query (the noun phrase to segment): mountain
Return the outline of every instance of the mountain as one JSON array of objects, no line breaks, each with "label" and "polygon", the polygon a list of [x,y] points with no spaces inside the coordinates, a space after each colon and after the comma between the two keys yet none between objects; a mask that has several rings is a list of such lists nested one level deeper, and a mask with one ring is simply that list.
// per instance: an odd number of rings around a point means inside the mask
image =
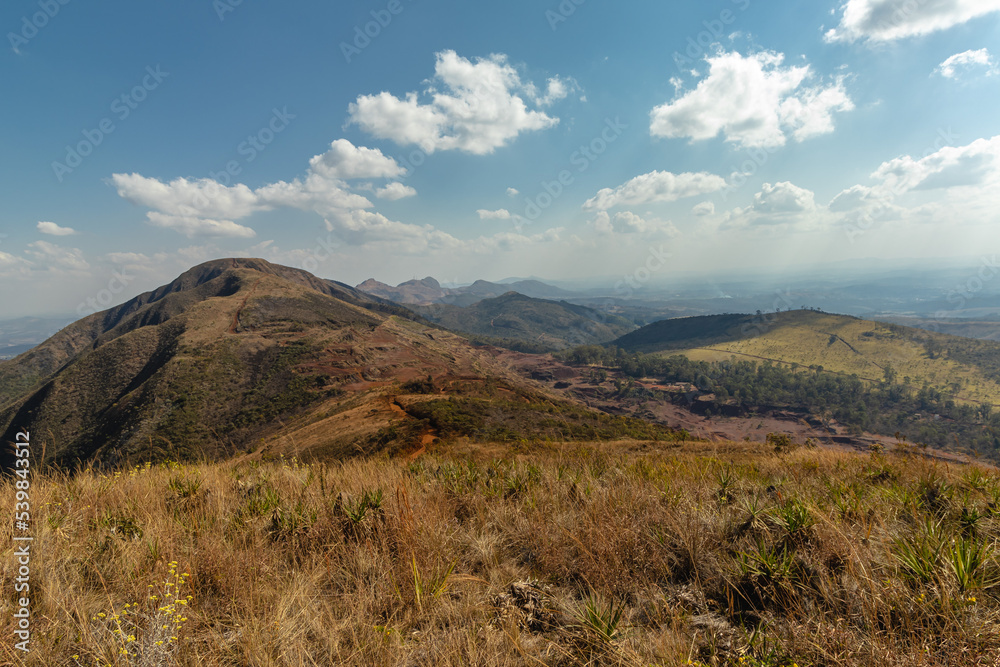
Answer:
[{"label": "mountain", "polygon": [[443,288],[434,278],[429,277],[422,280],[413,280],[402,283],[395,287],[370,279],[358,285],[357,290],[402,304],[418,304],[435,303],[446,297],[454,291]]},{"label": "mountain", "polygon": [[367,280],[357,286],[357,290],[398,303],[408,305],[427,305],[441,303],[459,306],[469,306],[483,299],[498,297],[512,291],[530,297],[542,299],[560,299],[573,297],[575,293],[552,286],[536,280],[521,280],[506,284],[502,284],[479,280],[470,285],[458,288],[443,288],[435,278],[428,277],[421,280],[409,280],[394,287],[372,279]]},{"label": "mountain", "polygon": [[[268,443],[280,449],[346,452],[384,445],[396,435],[390,430],[407,418],[411,428],[417,421],[387,398],[386,388],[420,379],[494,378],[515,386],[519,378],[463,339],[432,326],[404,308],[337,282],[254,258],[211,261],[191,269],[167,285],[104,312],[80,320],[18,358],[0,363],[0,433],[10,442],[18,430],[31,429],[38,454],[65,465],[89,461],[114,464],[133,456],[175,457],[200,455],[212,458]],[[0,459],[0,470],[9,467],[10,459]]]},{"label": "mountain", "polygon": [[886,380],[919,388],[926,385],[962,401],[1000,405],[1000,342],[976,340],[848,316],[804,310],[753,315],[715,315],[664,320],[647,325],[616,340],[613,344],[629,352],[681,354],[695,361],[755,360],[812,368],[822,367],[826,371],[878,382]]},{"label": "mountain", "polygon": [[613,340],[635,327],[627,320],[586,307],[567,303],[534,298],[510,291],[500,297],[486,298],[466,307],[443,304],[413,307],[414,311],[431,321],[453,331],[494,339],[528,343],[536,349],[562,349],[579,345],[598,344]]}]

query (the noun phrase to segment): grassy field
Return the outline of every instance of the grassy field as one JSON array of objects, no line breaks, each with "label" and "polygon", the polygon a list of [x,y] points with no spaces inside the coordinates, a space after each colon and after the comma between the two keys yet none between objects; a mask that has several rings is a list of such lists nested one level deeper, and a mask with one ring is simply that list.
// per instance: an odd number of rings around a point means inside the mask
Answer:
[{"label": "grassy field", "polygon": [[743,339],[669,351],[663,354],[683,354],[696,361],[724,361],[733,356],[740,360],[770,360],[790,365],[794,363],[800,366],[822,366],[826,371],[857,376],[874,381],[884,381],[887,368],[891,368],[897,383],[907,383],[916,388],[928,384],[960,401],[1000,405],[1000,384],[977,366],[942,356],[930,356],[923,341],[906,335],[901,328],[870,321],[806,311],[782,313],[775,326],[769,326],[766,318]]},{"label": "grassy field", "polygon": [[[938,465],[904,452],[857,455],[803,448],[784,450],[741,444],[628,442],[534,446],[517,454],[506,446],[457,442],[416,459],[360,458],[341,463],[243,460],[199,465],[161,464],[112,472],[42,473],[31,484],[34,530],[31,565],[33,650],[26,658],[12,648],[15,562],[10,521],[0,529],[0,663],[21,665],[510,665],[939,666],[1000,665],[1000,575],[996,547],[1000,531],[1000,475],[994,470]],[[13,482],[0,484],[0,498],[14,498]]]}]

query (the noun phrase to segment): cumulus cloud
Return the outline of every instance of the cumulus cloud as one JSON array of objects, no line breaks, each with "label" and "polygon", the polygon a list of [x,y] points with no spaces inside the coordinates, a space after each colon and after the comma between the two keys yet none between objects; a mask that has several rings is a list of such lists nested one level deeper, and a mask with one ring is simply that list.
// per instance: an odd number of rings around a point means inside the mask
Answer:
[{"label": "cumulus cloud", "polygon": [[986,48],[976,50],[969,50],[951,56],[941,63],[935,71],[945,77],[953,79],[958,78],[961,72],[978,68],[985,68],[985,74],[989,76],[996,75],[1000,70],[997,61]]},{"label": "cumulus cloud", "polygon": [[202,217],[220,219],[239,219],[266,208],[255,193],[245,185],[225,186],[209,178],[193,180],[179,178],[167,183],[135,173],[129,174],[113,174],[111,180],[119,195],[131,203],[151,208],[168,215],[182,217]]},{"label": "cumulus cloud", "polygon": [[152,211],[147,214],[148,222],[157,227],[174,230],[190,238],[207,237],[251,238],[256,236],[256,232],[252,229],[229,220],[217,220],[192,216],[180,216],[161,213],[157,211]]},{"label": "cumulus cloud", "polygon": [[[983,138],[963,146],[947,146],[920,158],[907,155],[884,162],[871,175],[872,185],[858,184],[842,191],[827,206],[831,212],[839,215],[844,223],[870,225],[872,220],[883,222],[895,220],[941,224],[953,224],[959,221],[974,224],[993,222],[1000,201],[1000,136]],[[907,198],[912,193],[923,193],[935,191],[934,202],[919,203],[921,198]]]},{"label": "cumulus cloud", "polygon": [[85,259],[81,250],[77,248],[66,248],[44,241],[36,241],[28,245],[27,253],[37,259],[39,263],[50,269],[83,272],[90,270],[90,265]]},{"label": "cumulus cloud", "polygon": [[69,227],[63,227],[53,222],[45,221],[39,221],[37,224],[37,228],[41,233],[54,236],[67,236],[76,234],[77,232],[73,229]]},{"label": "cumulus cloud", "polygon": [[646,219],[630,211],[617,212],[613,217],[606,211],[599,211],[591,224],[597,232],[602,235],[617,234],[654,234],[672,237],[679,236],[679,232],[672,222],[653,219]]},{"label": "cumulus cloud", "polygon": [[826,84],[806,85],[815,76],[809,66],[783,66],[784,54],[772,52],[761,52],[744,56],[737,52],[721,52],[706,58],[710,70],[692,91],[678,93],[674,101],[655,107],[651,113],[651,133],[654,137],[675,138],[689,138],[694,141],[714,138],[721,133],[727,141],[746,147],[777,147],[785,144],[789,135],[797,141],[832,132],[834,128],[833,113],[854,110],[854,105],[847,93],[842,78]]},{"label": "cumulus cloud", "polygon": [[481,220],[508,220],[512,219],[512,215],[507,209],[501,209],[493,211],[482,209],[480,209],[476,211]]},{"label": "cumulus cloud", "polygon": [[568,79],[562,79],[558,77],[553,77],[548,80],[545,93],[539,94],[532,83],[525,86],[528,95],[538,106],[545,107],[550,105],[567,97],[572,91],[577,89],[578,87],[575,81]]},{"label": "cumulus cloud", "polygon": [[359,245],[373,244],[390,245],[396,252],[411,253],[420,253],[435,249],[448,249],[458,247],[461,242],[454,237],[429,225],[416,225],[392,220],[379,213],[362,210],[356,210],[347,212],[340,212],[325,219],[327,230],[334,233],[348,245]]},{"label": "cumulus cloud", "polygon": [[841,192],[835,196],[828,206],[830,212],[840,213],[858,209],[876,204],[884,200],[884,195],[869,186],[860,185],[856,185]]},{"label": "cumulus cloud", "polygon": [[668,202],[688,197],[702,195],[722,190],[726,184],[722,177],[704,172],[674,174],[670,172],[653,171],[636,177],[616,188],[606,188],[599,191],[597,195],[584,203],[584,210],[607,210],[616,206],[633,206],[658,202]]},{"label": "cumulus cloud", "polygon": [[846,42],[865,41],[873,43],[889,42],[904,38],[924,35],[947,29],[984,15],[1000,10],[1000,0],[935,0],[918,2],[914,0],[847,0],[842,7],[842,15],[839,25],[825,33],[825,39],[829,42]]},{"label": "cumulus cloud", "polygon": [[957,147],[947,146],[925,157],[917,159],[908,155],[885,162],[871,175],[881,186],[896,196],[912,190],[932,190],[946,188],[967,187],[982,188],[988,184],[995,184],[1000,176],[1000,135],[987,139],[979,139],[965,146]]},{"label": "cumulus cloud", "polygon": [[418,195],[416,189],[398,182],[393,182],[375,191],[376,197],[386,200],[393,201]]},{"label": "cumulus cloud", "polygon": [[692,213],[696,216],[703,217],[715,214],[715,204],[709,200],[695,205],[692,209]]},{"label": "cumulus cloud", "polygon": [[775,214],[800,213],[815,210],[816,206],[813,192],[799,187],[789,182],[781,182],[773,185],[769,183],[764,183],[761,191],[755,195],[752,207],[754,211],[765,214]]},{"label": "cumulus cloud", "polygon": [[742,227],[772,227],[806,229],[817,226],[825,212],[816,205],[814,192],[787,182],[773,183],[764,183],[760,192],[756,193],[751,204],[744,208],[738,208],[728,213],[723,225],[724,228]]},{"label": "cumulus cloud", "polygon": [[[113,174],[111,181],[120,196],[130,202],[153,210],[146,215],[151,225],[176,231],[190,238],[207,237],[249,238],[256,235],[251,228],[234,222],[258,212],[281,207],[287,207],[316,212],[323,216],[337,215],[374,206],[367,198],[352,191],[345,178],[392,178],[403,174],[403,168],[377,150],[355,146],[345,139],[332,142],[330,150],[311,159],[305,177],[268,184],[254,190],[243,184],[228,186],[207,178],[193,180],[181,178],[166,182],[136,174]],[[394,181],[375,191],[377,197],[393,200],[415,195],[415,189]]]},{"label": "cumulus cloud", "polygon": [[330,151],[313,157],[309,162],[311,171],[328,179],[383,178],[396,178],[404,175],[405,171],[395,160],[382,154],[381,150],[355,146],[347,139],[339,139],[331,143]]},{"label": "cumulus cloud", "polygon": [[20,260],[14,256],[4,252],[0,251],[0,268],[14,266],[18,264]]},{"label": "cumulus cloud", "polygon": [[152,260],[149,256],[143,253],[129,252],[111,252],[104,256],[107,261],[113,264],[124,266],[149,264]]},{"label": "cumulus cloud", "polygon": [[429,154],[439,150],[459,150],[475,154],[488,154],[505,145],[523,132],[552,128],[560,121],[541,111],[528,109],[525,98],[534,99],[538,105],[548,104],[568,93],[567,84],[558,78],[550,80],[547,92],[541,98],[532,84],[522,82],[517,70],[507,62],[506,56],[497,54],[471,62],[449,50],[436,54],[435,76],[422,93],[410,92],[401,99],[388,92],[360,96],[349,107],[349,121],[375,137],[391,140],[401,145],[416,145]]},{"label": "cumulus cloud", "polygon": [[469,252],[480,254],[490,254],[499,251],[511,251],[529,246],[556,242],[560,241],[564,228],[552,228],[533,235],[527,235],[516,232],[503,232],[488,237],[484,237],[463,243],[463,247]]},{"label": "cumulus cloud", "polygon": [[520,194],[519,190],[516,189],[512,187],[508,187],[506,191],[507,196],[511,198],[515,198]]}]

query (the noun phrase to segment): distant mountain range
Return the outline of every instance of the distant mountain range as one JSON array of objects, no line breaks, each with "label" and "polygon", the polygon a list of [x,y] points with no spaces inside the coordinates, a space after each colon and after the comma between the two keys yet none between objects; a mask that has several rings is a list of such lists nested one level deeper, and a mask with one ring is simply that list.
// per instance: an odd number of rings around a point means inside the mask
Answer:
[{"label": "distant mountain range", "polygon": [[[588,375],[592,384],[560,395],[561,371],[542,372],[554,357],[505,352],[498,345],[530,353],[575,348],[565,356],[649,369],[657,367],[628,353],[650,353],[681,368],[667,357],[683,354],[692,363],[738,360],[783,366],[792,376],[808,368],[877,387],[900,385],[924,392],[905,405],[910,413],[950,410],[947,400],[976,408],[984,421],[991,405],[1000,405],[1000,343],[967,339],[890,324],[808,310],[666,319],[640,328],[616,314],[556,299],[565,292],[533,280],[504,285],[481,281],[460,289],[445,289],[432,278],[391,287],[368,281],[358,288],[257,259],[225,259],[198,265],[168,284],[73,323],[30,350],[0,364],[0,439],[10,442],[18,430],[29,429],[47,461],[69,466],[93,463],[113,465],[148,458],[225,457],[252,451],[335,457],[426,444],[439,434],[504,442],[529,438],[672,437],[658,425],[626,420],[625,397],[652,399],[641,376],[604,388],[590,361],[565,377]],[[44,321],[24,321],[9,330],[14,333],[40,331]],[[625,421],[583,407],[579,401],[592,399]],[[10,450],[0,447],[0,472],[11,467]],[[975,416],[965,415],[963,428],[981,428]],[[411,300],[405,306],[385,297]],[[722,400],[719,409],[737,408]]]},{"label": "distant mountain range", "polygon": [[523,280],[502,284],[479,280],[468,286],[456,288],[445,288],[434,278],[428,277],[421,280],[412,280],[404,282],[394,287],[372,279],[367,280],[356,286],[359,290],[403,305],[427,305],[441,303],[459,306],[468,306],[484,299],[498,297],[510,292],[516,292],[525,296],[542,299],[561,299],[573,297],[575,293],[534,280]]}]

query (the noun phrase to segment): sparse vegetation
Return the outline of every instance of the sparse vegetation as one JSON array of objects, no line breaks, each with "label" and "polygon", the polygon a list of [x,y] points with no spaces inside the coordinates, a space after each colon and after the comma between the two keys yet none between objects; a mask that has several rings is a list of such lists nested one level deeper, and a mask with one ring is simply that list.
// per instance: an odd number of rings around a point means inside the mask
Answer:
[{"label": "sparse vegetation", "polygon": [[[733,412],[744,413],[777,407],[790,407],[826,420],[833,419],[856,432],[866,431],[892,437],[898,434],[912,442],[948,450],[956,449],[991,457],[1000,456],[1000,414],[975,404],[957,402],[950,396],[929,386],[917,388],[883,381],[874,383],[855,377],[828,372],[821,366],[803,370],[766,362],[729,360],[718,362],[695,361],[680,355],[665,357],[649,354],[629,354],[621,350],[589,346],[561,354],[563,359],[576,364],[596,364],[617,368],[632,378],[655,377],[667,382],[688,382],[710,397],[709,404],[716,413],[726,408]],[[686,401],[687,397],[677,394],[673,400]]]},{"label": "sparse vegetation", "polygon": [[[51,666],[134,665],[597,665],[849,665],[863,667],[994,666],[1000,658],[1000,565],[994,545],[1000,536],[1000,474],[982,467],[946,467],[901,451],[856,455],[802,448],[777,454],[767,445],[695,443],[668,453],[642,444],[580,444],[547,445],[502,460],[471,444],[462,455],[428,454],[412,462],[381,457],[308,464],[288,458],[193,465],[166,463],[110,473],[38,473],[31,488],[39,508],[32,561],[34,643],[26,664]],[[8,546],[0,562],[0,581],[10,582],[15,562]],[[7,642],[0,644],[0,660],[21,662]],[[10,637],[12,617],[0,615],[0,633]],[[12,497],[12,481],[0,484],[0,496]],[[12,527],[3,526],[0,542],[9,546]]]}]

